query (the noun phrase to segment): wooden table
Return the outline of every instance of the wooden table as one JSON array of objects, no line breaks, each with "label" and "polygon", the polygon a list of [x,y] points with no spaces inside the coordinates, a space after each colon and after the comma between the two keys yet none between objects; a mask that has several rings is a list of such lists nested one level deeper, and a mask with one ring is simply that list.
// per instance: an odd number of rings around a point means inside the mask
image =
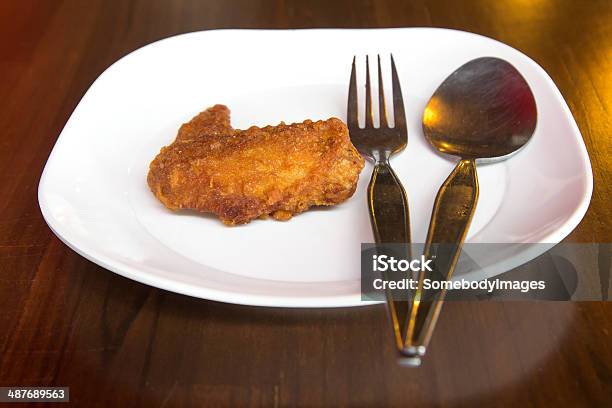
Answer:
[{"label": "wooden table", "polygon": [[71,386],[70,400],[82,406],[111,405],[116,406],[283,405],[546,406],[602,406],[612,399],[612,303],[455,302],[446,306],[423,366],[417,370],[397,366],[385,306],[329,310],[284,310],[227,305],[173,294],[124,279],[82,258],[60,242],[44,224],[37,202],[37,184],[46,160],[66,120],[95,78],[116,59],[143,45],[174,34],[213,28],[397,27],[402,26],[448,27],[479,33],[502,41],[532,56],[552,76],[568,102],[583,135],[593,165],[595,188],[589,212],[567,242],[611,242],[612,84],[612,3],[608,1],[507,0],[503,1],[312,1],[86,0],[6,0],[0,3],[0,230],[0,385],[46,385]]}]

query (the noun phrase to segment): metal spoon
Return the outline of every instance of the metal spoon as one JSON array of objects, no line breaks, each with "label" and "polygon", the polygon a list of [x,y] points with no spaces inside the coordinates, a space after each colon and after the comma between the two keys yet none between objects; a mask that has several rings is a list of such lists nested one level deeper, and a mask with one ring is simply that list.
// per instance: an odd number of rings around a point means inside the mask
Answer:
[{"label": "metal spoon", "polygon": [[503,160],[526,144],[532,136],[536,127],[537,111],[534,97],[526,81],[510,63],[498,58],[486,57],[470,61],[453,72],[438,88],[429,101],[423,115],[423,130],[428,141],[440,152],[460,157],[460,161],[441,187],[435,201],[424,252],[427,259],[434,259],[432,271],[429,276],[421,274],[420,283],[414,299],[406,336],[406,349],[417,364],[425,352],[443,302],[445,291],[425,291],[422,284],[425,277],[443,281],[451,278],[476,207],[479,191],[475,159],[490,159]]}]

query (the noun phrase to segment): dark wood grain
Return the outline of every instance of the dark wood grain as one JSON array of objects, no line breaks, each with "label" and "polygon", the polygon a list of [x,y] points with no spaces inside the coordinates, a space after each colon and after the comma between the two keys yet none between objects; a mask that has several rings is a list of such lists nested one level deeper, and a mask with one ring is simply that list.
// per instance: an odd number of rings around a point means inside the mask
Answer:
[{"label": "dark wood grain", "polygon": [[608,1],[515,0],[493,1],[312,1],[88,0],[0,1],[0,365],[0,385],[44,385],[71,386],[71,402],[81,406],[190,406],[283,405],[544,406],[605,406],[612,399],[612,303],[475,303],[449,303],[445,308],[423,367],[415,370],[397,366],[384,306],[328,310],[281,310],[227,305],[181,296],[129,281],[90,263],[63,245],[48,229],[39,212],[36,193],[39,177],[58,134],[87,88],[102,71],[121,56],[152,41],[177,33],[217,28],[388,27],[411,26],[449,27],[479,33],[502,41],[530,55],[552,76],[569,104],[585,140],[593,166],[595,188],[588,214],[566,241],[583,242],[612,242],[612,173],[612,3]]}]

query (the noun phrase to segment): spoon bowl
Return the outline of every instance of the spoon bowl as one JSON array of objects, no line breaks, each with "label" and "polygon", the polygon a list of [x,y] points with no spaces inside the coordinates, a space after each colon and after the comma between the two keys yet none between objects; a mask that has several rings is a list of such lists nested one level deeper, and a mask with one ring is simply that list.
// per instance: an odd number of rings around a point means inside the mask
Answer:
[{"label": "spoon bowl", "polygon": [[536,127],[537,115],[535,99],[527,83],[520,73],[510,63],[497,58],[485,57],[473,60],[463,65],[449,76],[437,89],[426,106],[423,117],[423,129],[426,139],[439,151],[466,159],[502,157],[510,154],[524,146],[531,138]]}]

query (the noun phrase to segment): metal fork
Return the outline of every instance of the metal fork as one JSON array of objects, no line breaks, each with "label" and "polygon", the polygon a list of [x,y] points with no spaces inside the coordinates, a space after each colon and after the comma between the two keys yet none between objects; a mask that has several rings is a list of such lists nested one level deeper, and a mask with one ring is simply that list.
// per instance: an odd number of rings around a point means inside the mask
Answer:
[{"label": "metal fork", "polygon": [[[368,188],[368,204],[371,224],[376,244],[410,244],[409,206],[406,193],[399,179],[392,169],[389,161],[392,156],[401,151],[407,146],[408,136],[405,113],[401,90],[394,59],[391,54],[392,95],[394,118],[394,127],[389,127],[387,116],[380,59],[378,55],[378,91],[380,126],[376,129],[373,122],[369,62],[368,56],[366,56],[366,73],[365,128],[360,128],[358,121],[358,105],[356,67],[356,59],[353,60],[348,97],[347,120],[351,141],[359,152],[374,163],[374,168]],[[394,301],[390,291],[386,291],[387,300],[398,352],[407,355],[414,355],[405,350],[400,321],[405,320],[398,315],[398,308],[407,308],[409,303]]]}]

